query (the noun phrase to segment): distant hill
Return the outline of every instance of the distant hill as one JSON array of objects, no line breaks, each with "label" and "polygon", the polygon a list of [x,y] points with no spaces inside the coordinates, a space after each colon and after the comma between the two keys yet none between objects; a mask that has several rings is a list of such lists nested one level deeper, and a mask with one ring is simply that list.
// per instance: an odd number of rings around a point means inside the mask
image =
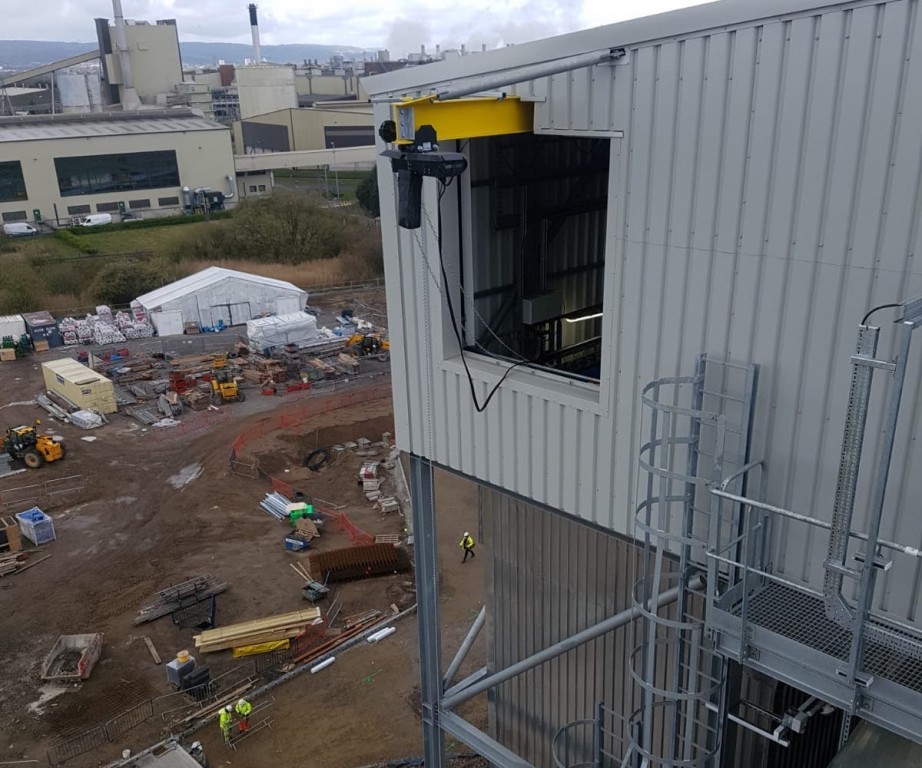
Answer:
[{"label": "distant hill", "polygon": [[[48,41],[0,40],[0,66],[3,70],[20,71],[96,49],[95,43],[84,43]],[[220,60],[230,63],[242,64],[245,58],[252,58],[252,48],[249,44],[225,43],[181,42],[180,47],[184,65],[198,66],[215,64]],[[271,62],[301,64],[305,59],[326,61],[334,54],[352,55],[361,53],[362,49],[351,46],[340,46],[305,44],[289,44],[285,45],[261,45],[262,57]]]}]

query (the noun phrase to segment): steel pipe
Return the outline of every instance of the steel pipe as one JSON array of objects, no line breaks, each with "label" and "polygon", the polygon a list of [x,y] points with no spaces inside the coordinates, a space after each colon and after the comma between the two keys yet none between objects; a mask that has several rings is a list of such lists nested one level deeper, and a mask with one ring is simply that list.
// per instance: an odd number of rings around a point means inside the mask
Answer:
[{"label": "steel pipe", "polygon": [[[442,708],[448,710],[471,699],[480,694],[547,661],[551,660],[575,648],[629,623],[640,615],[640,609],[637,605],[627,609],[542,650],[535,654],[468,686],[451,696],[445,696],[442,700]],[[663,607],[676,601],[680,593],[680,587],[675,587],[662,593],[657,601],[657,608]],[[695,577],[689,584],[689,589],[694,590],[700,589],[704,582],[700,577]]]},{"label": "steel pipe", "polygon": [[486,621],[486,606],[483,606],[449,666],[443,678],[443,689],[447,689],[451,684],[459,669],[477,638]]}]

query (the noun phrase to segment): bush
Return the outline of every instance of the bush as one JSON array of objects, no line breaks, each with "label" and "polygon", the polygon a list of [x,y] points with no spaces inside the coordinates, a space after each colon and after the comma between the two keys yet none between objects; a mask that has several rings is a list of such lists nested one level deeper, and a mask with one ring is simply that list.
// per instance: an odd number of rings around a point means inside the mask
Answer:
[{"label": "bush", "polygon": [[0,271],[0,314],[11,314],[38,310],[42,297],[42,286],[41,281],[26,259],[21,257],[4,257],[3,267]]},{"label": "bush", "polygon": [[362,209],[374,217],[379,217],[380,213],[379,192],[378,188],[377,171],[373,168],[368,172],[357,186],[355,192],[356,197]]},{"label": "bush", "polygon": [[218,231],[210,232],[174,249],[172,258],[187,257],[211,261],[233,258],[268,263],[294,264],[338,256],[348,239],[348,219],[341,211],[323,208],[315,197],[278,191],[273,197],[251,201],[245,201],[236,209],[233,221]]},{"label": "bush", "polygon": [[143,261],[132,259],[125,259],[108,263],[100,269],[90,288],[91,295],[100,303],[112,305],[126,305],[139,296],[172,281],[174,272],[164,260]]}]

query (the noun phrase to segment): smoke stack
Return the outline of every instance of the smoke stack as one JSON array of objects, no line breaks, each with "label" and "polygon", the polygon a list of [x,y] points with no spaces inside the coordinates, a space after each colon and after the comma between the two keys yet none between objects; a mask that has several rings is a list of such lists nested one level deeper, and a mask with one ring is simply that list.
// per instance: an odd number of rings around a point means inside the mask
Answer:
[{"label": "smoke stack", "polygon": [[482,49],[481,47],[482,52],[486,52],[487,50],[487,46],[486,44],[482,44]]},{"label": "smoke stack", "polygon": [[439,57],[441,53],[440,44],[436,44],[435,49],[435,53],[437,59]]},{"label": "smoke stack", "polygon": [[462,56],[463,56],[467,55],[466,46],[465,44],[461,44],[460,51]]},{"label": "smoke stack", "polygon": [[425,45],[421,45],[420,52],[422,57],[425,57],[426,55],[426,50]]},{"label": "smoke stack", "polygon": [[261,56],[258,24],[257,11],[257,5],[253,3],[248,5],[253,47],[255,60],[257,64],[261,62]]},{"label": "smoke stack", "polygon": [[122,83],[122,95],[121,100],[122,108],[126,110],[135,109],[141,104],[133,85],[133,77],[127,43],[124,18],[121,4],[121,0],[112,0],[115,29],[115,46],[121,71]]}]

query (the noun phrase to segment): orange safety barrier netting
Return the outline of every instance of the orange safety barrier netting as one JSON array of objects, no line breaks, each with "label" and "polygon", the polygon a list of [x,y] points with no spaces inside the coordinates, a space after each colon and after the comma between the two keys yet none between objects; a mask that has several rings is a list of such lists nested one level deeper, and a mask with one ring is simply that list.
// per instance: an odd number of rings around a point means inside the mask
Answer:
[{"label": "orange safety barrier netting", "polygon": [[[321,396],[311,393],[302,404],[290,411],[254,424],[239,434],[232,443],[230,461],[236,460],[247,444],[279,429],[293,429],[310,418],[332,411],[391,396],[391,388],[388,383],[369,388],[356,390],[328,396]],[[281,491],[273,485],[273,489]]]}]

